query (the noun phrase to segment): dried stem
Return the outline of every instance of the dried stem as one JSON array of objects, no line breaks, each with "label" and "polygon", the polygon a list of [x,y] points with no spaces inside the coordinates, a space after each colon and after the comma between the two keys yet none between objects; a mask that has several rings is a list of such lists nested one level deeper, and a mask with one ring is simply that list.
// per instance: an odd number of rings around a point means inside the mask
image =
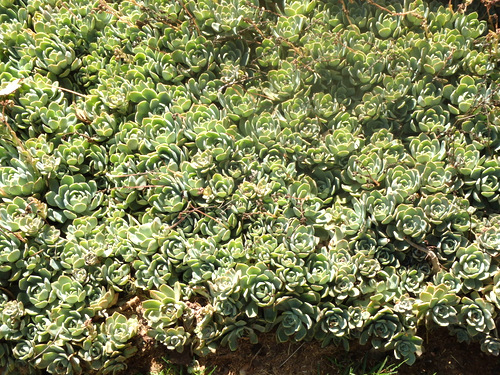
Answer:
[{"label": "dried stem", "polygon": [[410,240],[408,236],[403,237],[410,245],[419,250],[427,254],[432,266],[432,270],[433,274],[438,273],[441,268],[438,257],[437,256],[434,252],[425,246],[417,244],[411,240]]}]

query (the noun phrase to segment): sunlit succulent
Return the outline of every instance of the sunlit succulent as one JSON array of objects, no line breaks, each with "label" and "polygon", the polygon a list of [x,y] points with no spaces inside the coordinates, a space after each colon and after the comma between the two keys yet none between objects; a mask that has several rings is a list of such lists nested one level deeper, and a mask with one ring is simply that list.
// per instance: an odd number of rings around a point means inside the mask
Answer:
[{"label": "sunlit succulent", "polygon": [[17,340],[21,337],[20,335],[21,331],[26,323],[23,318],[26,312],[23,303],[16,300],[13,300],[2,303],[2,311],[0,315],[0,335],[2,339],[11,340]]},{"label": "sunlit succulent", "polygon": [[235,86],[230,87],[225,91],[224,96],[219,95],[219,99],[221,103],[228,112],[228,113],[232,113],[228,116],[233,120],[236,121],[242,118],[247,118],[255,112],[255,109],[259,100],[259,96],[255,93],[246,91],[240,86],[235,85]]},{"label": "sunlit succulent", "polygon": [[104,198],[103,194],[98,191],[96,182],[92,180],[88,181],[83,175],[66,175],[61,179],[59,183],[54,181],[51,185],[51,190],[46,194],[46,198],[49,205],[58,209],[49,210],[49,215],[59,222],[64,222],[69,219],[74,219],[79,216],[87,215],[98,209]]},{"label": "sunlit succulent", "polygon": [[326,248],[325,251],[321,253],[317,254],[311,254],[308,258],[305,265],[306,269],[306,279],[311,289],[318,292],[326,294],[329,290],[329,285],[333,280],[335,275],[335,271],[336,267],[331,262],[331,260],[326,253]]},{"label": "sunlit succulent", "polygon": [[322,341],[322,345],[325,346],[332,342],[337,342],[339,338],[348,337],[350,331],[349,322],[349,316],[347,310],[337,307],[331,303],[325,303],[322,308],[318,317],[318,328],[315,337]]},{"label": "sunlit succulent", "polygon": [[69,308],[74,305],[78,303],[83,302],[86,296],[86,291],[81,283],[70,277],[63,275],[61,275],[56,281],[52,283],[52,287],[60,302],[60,306],[65,308]]},{"label": "sunlit succulent", "polygon": [[457,11],[433,1],[300,1],[238,0],[82,2],[0,0],[0,263],[0,371],[9,374],[84,374],[117,375],[125,372],[139,349],[136,335],[182,354],[182,358],[212,354],[221,345],[235,351],[242,339],[256,344],[261,332],[275,332],[277,342],[318,340],[323,345],[343,345],[347,351],[352,339],[392,352],[396,359],[412,364],[420,354],[423,340],[416,335],[424,324],[445,327],[461,342],[479,342],[484,352],[498,356],[500,345],[496,329],[500,300],[499,242],[500,148],[498,36],[471,2]]},{"label": "sunlit succulent", "polygon": [[449,291],[445,284],[441,284],[437,286],[429,285],[421,291],[415,305],[417,312],[417,317],[420,319],[432,320],[437,324],[441,326],[447,326],[457,322],[457,311],[456,307],[460,299],[456,295]]},{"label": "sunlit succulent", "polygon": [[31,53],[36,59],[36,63],[41,72],[51,73],[58,77],[66,77],[73,71],[79,68],[81,64],[80,59],[76,57],[75,51],[68,45],[61,42],[57,35],[50,35],[40,32],[36,34],[35,41],[36,45],[32,47]]},{"label": "sunlit succulent", "polygon": [[375,349],[380,349],[388,346],[397,335],[401,332],[402,328],[397,316],[393,315],[388,307],[386,307],[377,312],[375,315],[368,318],[365,328],[360,337],[360,343],[363,344],[367,343],[368,339],[371,338],[371,343]]},{"label": "sunlit succulent", "polygon": [[240,281],[244,297],[248,302],[246,309],[246,314],[250,317],[256,316],[258,307],[269,307],[275,302],[277,297],[281,294],[282,282],[275,274],[266,268],[265,264],[261,263],[257,263],[256,265],[250,267],[246,266],[241,268],[242,274]]},{"label": "sunlit succulent", "polygon": [[301,88],[302,83],[300,71],[298,70],[291,64],[284,62],[279,70],[271,70],[268,74],[270,85],[269,89],[265,90],[265,94],[274,99],[285,100],[295,95]]},{"label": "sunlit succulent", "polygon": [[433,139],[424,133],[421,133],[419,137],[413,139],[410,143],[410,150],[412,155],[418,163],[426,163],[430,161],[438,161],[442,160],[445,156],[446,152],[446,144],[442,142],[435,138]]},{"label": "sunlit succulent", "polygon": [[401,274],[401,284],[406,291],[408,291],[411,295],[415,295],[421,291],[422,285],[425,277],[425,273],[421,272],[421,270],[414,269],[410,269],[407,271],[403,271]]},{"label": "sunlit succulent", "polygon": [[[490,124],[492,124],[490,119],[492,114],[497,115],[492,108],[493,112],[488,115],[480,113],[470,119],[471,120],[464,121],[463,128],[467,132],[472,140],[472,144],[476,150],[482,150],[486,147],[497,147],[499,140],[499,136],[498,127],[496,126],[491,127]],[[493,94],[487,93],[484,95],[491,98]],[[489,98],[484,100],[489,101]]]},{"label": "sunlit succulent", "polygon": [[128,318],[116,311],[113,315],[107,318],[104,324],[104,331],[106,334],[106,342],[104,348],[107,353],[110,354],[117,350],[125,347],[130,339],[137,333],[138,325],[137,318],[133,317]]},{"label": "sunlit succulent", "polygon": [[290,250],[299,257],[303,258],[310,254],[319,242],[318,238],[314,236],[314,232],[311,227],[308,227],[300,225],[291,225],[287,231],[287,236],[289,239],[286,244],[289,250]]},{"label": "sunlit succulent", "polygon": [[394,336],[392,340],[391,345],[394,349],[394,356],[398,359],[405,360],[408,365],[411,365],[415,363],[417,356],[421,354],[421,348],[423,341],[419,336],[415,336],[411,333],[399,333],[398,335]]},{"label": "sunlit succulent", "polygon": [[43,309],[57,298],[57,295],[49,279],[50,273],[43,275],[45,276],[31,275],[20,282],[20,288],[24,291],[20,295],[20,300],[26,305],[29,310],[34,309],[30,305],[34,306],[37,309]]},{"label": "sunlit succulent", "polygon": [[352,235],[364,231],[367,225],[366,210],[366,203],[359,201],[353,201],[353,208],[345,207],[342,208],[342,212],[340,215],[340,220],[342,231],[347,235]]},{"label": "sunlit succulent", "polygon": [[52,323],[48,326],[48,331],[53,337],[57,337],[66,341],[81,342],[89,333],[89,329],[87,326],[88,322],[87,321],[91,319],[93,315],[92,311],[88,309],[84,309],[77,311],[65,308],[55,308],[51,313]]},{"label": "sunlit succulent", "polygon": [[482,281],[491,276],[492,269],[493,265],[491,263],[491,257],[479,249],[476,245],[473,244],[467,247],[458,248],[456,255],[456,260],[452,266],[451,270],[454,275],[460,277],[463,281],[464,287],[472,289],[477,289],[482,285]]},{"label": "sunlit succulent", "polygon": [[161,342],[170,350],[175,350],[181,353],[184,349],[184,346],[189,335],[190,334],[186,333],[183,327],[177,327],[173,328],[155,329],[148,331],[148,335],[153,337],[160,342]]},{"label": "sunlit succulent", "polygon": [[281,267],[276,270],[278,276],[283,283],[284,287],[288,290],[292,292],[296,290],[299,290],[306,285],[305,273],[302,267],[293,265],[288,267]]},{"label": "sunlit succulent", "polygon": [[9,166],[3,164],[0,168],[0,196],[2,197],[13,198],[17,196],[29,196],[40,192],[45,189],[45,184],[37,169],[28,161],[23,161],[13,157],[9,162]]},{"label": "sunlit succulent", "polygon": [[498,201],[498,193],[500,189],[500,168],[496,159],[488,160],[480,167],[473,170],[470,177],[475,180],[475,185],[472,194],[473,198],[478,202],[482,202],[482,200],[486,200],[489,202],[494,202]]},{"label": "sunlit succulent", "polygon": [[162,230],[162,224],[160,219],[156,217],[156,219],[150,222],[132,227],[129,230],[127,234],[129,240],[136,246],[141,250],[139,252],[145,255],[151,255],[156,252],[160,245],[159,243],[160,233]]},{"label": "sunlit succulent", "polygon": [[439,106],[431,107],[432,108],[421,109],[414,112],[413,117],[413,121],[411,125],[413,130],[417,131],[417,127],[420,131],[427,132],[432,132],[436,133],[443,132],[449,129],[451,125],[448,112],[444,110]]},{"label": "sunlit succulent", "polygon": [[366,306],[366,310],[372,315],[380,309],[384,307],[389,302],[401,299],[405,293],[402,286],[399,274],[395,268],[390,266],[378,271],[377,278],[383,281],[377,281],[374,279],[365,279],[360,283],[359,288],[362,294],[369,294],[371,295],[369,304]]},{"label": "sunlit succulent", "polygon": [[362,141],[360,138],[356,138],[352,133],[351,129],[345,127],[334,130],[332,134],[327,135],[325,139],[325,145],[328,150],[335,156],[340,158],[345,157],[349,155],[356,150],[362,146]]},{"label": "sunlit succulent", "polygon": [[438,229],[445,227],[447,220],[452,212],[450,209],[453,205],[453,202],[448,199],[444,194],[440,193],[436,193],[436,194],[423,198],[419,201],[419,206],[424,209],[424,211],[431,224],[435,225]]},{"label": "sunlit succulent", "polygon": [[386,177],[386,182],[388,186],[388,194],[394,194],[398,203],[403,203],[407,198],[411,196],[418,191],[422,183],[421,179],[421,175],[418,170],[406,168],[398,165],[388,171]]},{"label": "sunlit succulent", "polygon": [[303,15],[297,14],[290,17],[279,17],[278,22],[274,31],[275,36],[283,38],[292,44],[298,40],[301,29],[305,26],[305,21],[306,19]]},{"label": "sunlit succulent", "polygon": [[61,375],[68,374],[72,375],[73,374],[77,375],[82,373],[81,363],[81,359],[75,352],[75,350],[70,343],[66,343],[60,346],[44,344],[35,345],[36,360],[34,362],[36,367],[42,369],[46,368],[49,373]]},{"label": "sunlit succulent", "polygon": [[473,110],[477,100],[477,94],[479,93],[480,89],[478,85],[476,85],[476,81],[473,77],[465,75],[460,80],[460,84],[456,88],[449,85],[445,86],[444,90],[445,96],[448,96],[450,100],[453,105],[449,105],[450,112],[453,114],[465,113],[472,109]]},{"label": "sunlit succulent", "polygon": [[385,163],[381,155],[374,151],[370,152],[366,150],[361,152],[360,156],[351,156],[349,159],[345,175],[342,175],[344,184],[346,190],[356,193],[356,189],[357,185],[364,189],[370,190],[381,185],[381,181],[385,178]]},{"label": "sunlit succulent", "polygon": [[387,224],[393,220],[394,216],[393,214],[396,206],[396,200],[395,195],[391,194],[387,195],[382,193],[378,190],[373,190],[367,197],[366,202],[367,206],[367,210],[371,215],[373,221],[378,222],[382,224]]},{"label": "sunlit succulent", "polygon": [[429,226],[424,211],[419,207],[414,207],[404,204],[397,206],[394,216],[394,224],[390,224],[389,231],[397,240],[403,241],[406,236],[410,237],[418,241],[427,233]]},{"label": "sunlit succulent", "polygon": [[185,303],[182,300],[181,284],[176,283],[173,289],[166,284],[161,285],[158,290],[152,290],[151,294],[154,299],[148,300],[143,302],[144,313],[144,317],[150,321],[154,327],[165,327],[173,325],[182,315],[187,307]]},{"label": "sunlit succulent", "polygon": [[495,316],[493,305],[481,298],[477,296],[477,293],[473,293],[473,299],[466,297],[461,298],[460,311],[458,315],[458,318],[462,326],[467,330],[468,334],[472,337],[482,333],[487,333],[495,328],[494,316]]},{"label": "sunlit succulent", "polygon": [[450,262],[454,260],[456,252],[459,248],[467,245],[467,240],[459,233],[454,233],[450,231],[446,231],[441,233],[439,239],[437,239],[437,245],[438,253],[436,254],[440,259],[445,261]]},{"label": "sunlit succulent", "polygon": [[293,298],[279,303],[277,307],[278,310],[283,310],[274,323],[278,325],[276,332],[277,340],[279,342],[286,342],[292,337],[297,341],[304,340],[309,333],[309,336],[315,319],[316,319],[317,313],[317,309],[309,303],[301,301],[299,299]]}]

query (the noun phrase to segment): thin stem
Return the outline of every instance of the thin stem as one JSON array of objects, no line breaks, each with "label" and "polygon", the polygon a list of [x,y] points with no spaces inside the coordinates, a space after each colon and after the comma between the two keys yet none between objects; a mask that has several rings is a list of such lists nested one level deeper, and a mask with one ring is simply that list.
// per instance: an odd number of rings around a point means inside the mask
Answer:
[{"label": "thin stem", "polygon": [[425,246],[417,244],[411,240],[410,240],[408,236],[403,237],[410,245],[419,250],[427,254],[427,256],[429,259],[432,265],[432,270],[433,274],[438,273],[441,268],[438,257],[437,256],[434,252]]}]

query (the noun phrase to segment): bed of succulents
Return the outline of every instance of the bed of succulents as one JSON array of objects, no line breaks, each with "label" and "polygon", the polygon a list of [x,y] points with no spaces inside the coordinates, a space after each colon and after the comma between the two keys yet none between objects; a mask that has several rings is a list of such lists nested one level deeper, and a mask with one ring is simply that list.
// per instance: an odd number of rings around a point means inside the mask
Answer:
[{"label": "bed of succulents", "polygon": [[257,342],[261,332],[275,332],[277,342],[319,340],[324,345],[343,345],[347,350],[354,339],[412,363],[421,350],[423,341],[416,331],[421,327],[445,326],[459,342],[479,341],[484,352],[499,355],[500,269],[500,104],[499,35],[490,19],[464,7],[452,9],[435,2],[414,1],[282,0],[129,0],[119,1],[1,0],[0,9],[0,369],[3,374],[119,374],[138,351],[133,339],[145,334],[171,350],[204,356],[225,345],[236,351],[241,338]]}]

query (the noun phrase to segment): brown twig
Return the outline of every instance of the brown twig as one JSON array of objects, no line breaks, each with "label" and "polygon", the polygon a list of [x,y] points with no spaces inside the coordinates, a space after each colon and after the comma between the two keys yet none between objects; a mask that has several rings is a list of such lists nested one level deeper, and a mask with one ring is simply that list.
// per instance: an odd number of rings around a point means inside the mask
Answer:
[{"label": "brown twig", "polygon": [[12,231],[7,228],[0,226],[0,232],[2,232],[5,236],[9,236],[8,235],[6,232],[6,231],[13,235],[14,236],[21,241],[25,243],[28,241],[18,233]]},{"label": "brown twig", "polygon": [[410,240],[408,236],[403,237],[410,245],[419,250],[427,254],[427,259],[428,257],[430,261],[432,266],[432,270],[433,274],[438,273],[441,268],[438,257],[437,256],[434,252],[425,246],[417,244],[411,240]]},{"label": "brown twig", "polygon": [[416,16],[418,19],[419,17],[417,16],[423,17],[418,14],[418,13],[414,11],[400,12],[394,12],[389,9],[382,6],[378,4],[372,0],[367,0],[368,3],[375,6],[380,9],[388,13],[393,16],[405,16],[410,14]]},{"label": "brown twig", "polygon": [[16,298],[13,293],[9,290],[5,288],[0,286],[0,290],[1,290],[7,294],[12,300],[15,300]]},{"label": "brown twig", "polygon": [[87,95],[82,94],[75,91],[58,86],[50,84],[47,83],[47,85],[55,89],[59,89],[59,90],[73,94],[84,98],[87,98]]},{"label": "brown twig", "polygon": [[196,29],[198,33],[198,35],[202,35],[202,33],[196,22],[196,19],[191,13],[184,2],[185,1],[179,1],[179,2],[185,11],[188,15],[192,23]]}]

